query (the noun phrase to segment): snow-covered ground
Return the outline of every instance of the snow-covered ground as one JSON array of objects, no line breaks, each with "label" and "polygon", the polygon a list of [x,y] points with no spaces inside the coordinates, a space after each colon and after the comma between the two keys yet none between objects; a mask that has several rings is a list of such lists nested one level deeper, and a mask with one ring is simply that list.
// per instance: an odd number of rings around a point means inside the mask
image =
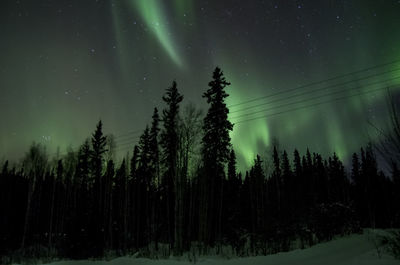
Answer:
[{"label": "snow-covered ground", "polygon": [[[378,248],[382,251],[379,258],[375,242],[377,241],[375,232],[367,232],[362,235],[353,235],[317,245],[307,249],[275,254],[275,255],[241,258],[224,259],[216,257],[199,257],[196,263],[201,264],[214,265],[218,264],[227,265],[283,265],[349,265],[400,265],[400,260],[396,260],[385,252],[382,247]],[[50,264],[53,265],[144,265],[180,265],[193,264],[186,259],[178,260],[173,258],[166,260],[153,260],[138,258],[126,257],[122,257],[109,261],[59,261]]]}]

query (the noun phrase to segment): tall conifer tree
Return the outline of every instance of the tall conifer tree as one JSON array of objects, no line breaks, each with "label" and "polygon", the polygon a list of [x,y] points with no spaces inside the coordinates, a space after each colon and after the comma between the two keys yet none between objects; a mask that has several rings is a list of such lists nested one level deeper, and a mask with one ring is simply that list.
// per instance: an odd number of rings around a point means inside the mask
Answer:
[{"label": "tall conifer tree", "polygon": [[[174,81],[171,86],[166,91],[166,93],[163,97],[164,102],[167,104],[167,108],[163,112],[163,122],[164,128],[161,134],[161,140],[163,151],[163,161],[165,169],[165,172],[163,184],[166,192],[167,221],[169,242],[173,242],[174,246],[175,254],[181,253],[183,246],[183,225],[181,216],[183,213],[183,198],[179,195],[183,195],[183,190],[184,184],[181,180],[179,175],[178,164],[179,138],[177,129],[179,112],[179,103],[183,100],[183,96],[178,91],[176,82]],[[171,213],[174,209],[174,214]]]},{"label": "tall conifer tree", "polygon": [[213,244],[215,239],[221,239],[221,224],[223,189],[223,181],[225,177],[224,169],[225,165],[229,158],[231,145],[229,132],[233,130],[233,125],[228,119],[229,110],[226,105],[225,100],[228,96],[225,90],[226,86],[231,85],[226,80],[221,69],[217,67],[213,74],[213,80],[209,82],[209,88],[203,95],[209,105],[209,110],[204,120],[203,127],[204,135],[202,140],[203,172],[201,182],[200,220],[199,235],[201,241],[206,245]]}]

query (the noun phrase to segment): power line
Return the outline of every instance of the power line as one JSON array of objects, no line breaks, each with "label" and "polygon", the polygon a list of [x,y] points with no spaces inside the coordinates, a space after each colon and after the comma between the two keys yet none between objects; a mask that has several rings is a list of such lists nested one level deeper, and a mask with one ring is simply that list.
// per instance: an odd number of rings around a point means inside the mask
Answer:
[{"label": "power line", "polygon": [[139,140],[139,137],[134,137],[134,138],[124,140],[124,141],[115,142],[113,143],[117,146],[123,145],[130,142],[134,142]]},{"label": "power line", "polygon": [[115,152],[119,152],[129,149],[133,148],[136,143],[137,142],[131,142],[120,146],[117,146],[114,150]]},{"label": "power line", "polygon": [[136,131],[132,131],[119,135],[115,136],[114,139],[118,139],[122,138],[131,137],[131,136],[139,134],[143,132],[142,130],[134,130]]},{"label": "power line", "polygon": [[128,149],[132,149],[131,148],[133,149],[134,145],[134,143],[131,143],[131,144],[116,148],[115,151],[118,152],[124,151]]},{"label": "power line", "polygon": [[[286,98],[280,98],[252,106],[246,107],[242,109],[230,112],[230,114],[239,112],[259,107],[265,105],[273,103],[292,98],[299,96],[303,96],[304,95],[321,91],[328,89],[353,83],[354,82],[362,81],[370,78],[375,77],[386,74],[398,71],[400,70],[400,68],[396,69],[379,73],[371,75],[361,78],[344,82],[342,83],[335,84],[320,88],[315,89],[301,93],[285,97]],[[270,97],[286,93],[288,91],[287,90],[280,92],[276,93],[273,95]]]},{"label": "power line", "polygon": [[133,143],[137,143],[140,138],[139,136],[131,139],[128,139],[122,142],[117,142],[116,144],[117,148],[128,145]]},{"label": "power line", "polygon": [[120,140],[115,141],[116,144],[120,144],[128,141],[134,140],[140,138],[140,135],[133,135],[128,138]]},{"label": "power line", "polygon": [[281,108],[286,106],[290,106],[295,104],[302,103],[313,100],[322,98],[333,95],[342,93],[350,90],[358,90],[362,88],[371,86],[376,85],[390,81],[397,80],[395,79],[400,79],[400,76],[398,76],[393,78],[375,82],[355,87],[347,88],[335,91],[334,92],[321,95],[314,97],[309,98],[293,102],[291,102],[277,106],[275,106],[265,109],[249,113],[247,113],[232,117],[229,119],[235,119],[243,117],[250,116],[255,114],[264,112],[276,109],[277,108]]},{"label": "power line", "polygon": [[325,101],[316,103],[287,110],[262,116],[244,120],[239,120],[241,121],[234,122],[234,125],[255,120],[266,118],[282,114],[289,112],[296,111],[298,110],[316,106],[333,102],[353,97],[367,94],[384,90],[386,87],[383,88],[375,89],[356,94],[341,97],[330,100]]},{"label": "power line", "polygon": [[380,68],[400,62],[400,60],[396,60],[390,62],[366,68],[349,73],[341,75],[336,76],[328,79],[318,81],[304,85],[299,86],[294,88],[286,89],[283,91],[261,97],[256,98],[241,102],[229,105],[228,108],[230,108],[261,100],[270,97],[284,93],[285,93],[299,89],[305,88],[307,87],[325,83],[328,82],[338,79],[365,72],[375,69]]}]

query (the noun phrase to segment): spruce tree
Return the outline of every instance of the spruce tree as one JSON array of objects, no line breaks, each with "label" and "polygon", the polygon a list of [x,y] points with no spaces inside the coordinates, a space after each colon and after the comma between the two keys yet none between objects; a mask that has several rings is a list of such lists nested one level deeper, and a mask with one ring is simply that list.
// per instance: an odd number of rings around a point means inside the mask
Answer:
[{"label": "spruce tree", "polygon": [[103,199],[104,195],[102,180],[103,165],[104,159],[104,155],[106,151],[107,138],[103,135],[102,128],[102,124],[101,119],[97,124],[95,132],[92,135],[91,171],[92,177],[92,182],[94,182],[94,197],[91,198],[91,203],[93,208],[94,214],[91,215],[91,225],[89,226],[90,232],[90,236],[93,240],[93,251],[94,256],[98,256],[103,254],[104,246],[104,240],[102,228],[104,213]]},{"label": "spruce tree", "polygon": [[274,202],[273,204],[276,208],[276,212],[279,217],[281,213],[282,199],[281,193],[282,187],[282,176],[281,169],[280,160],[278,152],[277,147],[278,146],[274,145],[273,150],[273,166],[274,168],[270,182],[272,184],[272,188],[274,196],[274,198],[272,198]]},{"label": "spruce tree", "polygon": [[238,239],[235,232],[239,229],[239,212],[240,210],[238,206],[240,203],[240,196],[239,198],[241,182],[236,171],[236,157],[233,148],[230,153],[228,164],[228,177],[226,181],[224,196],[223,219],[224,224],[223,230],[223,234],[227,236],[232,245],[234,245]]},{"label": "spruce tree", "polygon": [[328,160],[329,166],[328,171],[328,175],[330,191],[330,198],[329,198],[332,203],[339,202],[343,203],[347,202],[347,179],[344,171],[344,167],[342,163],[339,159],[335,152],[331,158],[330,156]]},{"label": "spruce tree", "polygon": [[145,186],[149,186],[151,182],[151,172],[150,165],[151,161],[150,150],[150,132],[148,127],[147,125],[143,133],[140,137],[139,142],[139,148],[140,152],[139,161],[139,165],[138,169],[140,172],[142,178],[141,182],[142,181],[147,185]]},{"label": "spruce tree", "polygon": [[76,257],[83,257],[88,251],[90,243],[87,238],[87,233],[89,229],[90,224],[90,220],[93,214],[93,191],[92,186],[90,182],[90,171],[91,167],[90,163],[91,159],[91,154],[90,143],[88,139],[81,145],[77,155],[78,162],[75,174],[75,183],[77,191],[77,206],[76,215],[80,217],[77,218],[75,226],[77,230],[75,236],[76,243],[71,251],[75,252]]},{"label": "spruce tree", "polygon": [[103,177],[104,195],[104,202],[103,225],[102,230],[104,230],[104,237],[105,247],[108,249],[112,249],[113,245],[113,230],[112,232],[113,221],[119,222],[121,220],[117,218],[113,219],[113,209],[119,209],[112,206],[113,200],[118,201],[114,198],[113,194],[114,172],[115,174],[114,163],[112,159],[107,162],[107,167],[105,173]]},{"label": "spruce tree", "polygon": [[114,219],[113,224],[114,238],[114,242],[115,248],[119,251],[116,253],[121,254],[125,253],[127,246],[128,233],[127,229],[128,221],[127,202],[128,198],[127,193],[127,182],[126,163],[124,159],[120,166],[116,171],[115,175],[114,194],[112,199],[113,201],[113,209],[115,221]]},{"label": "spruce tree", "polygon": [[136,178],[136,174],[138,166],[139,156],[140,150],[139,152],[139,147],[136,145],[135,144],[133,151],[133,155],[131,159],[130,168],[130,179],[132,180]]},{"label": "spruce tree", "polygon": [[138,207],[140,214],[139,221],[140,227],[140,244],[143,245],[150,243],[151,234],[150,229],[150,195],[152,190],[153,182],[153,177],[151,169],[150,142],[150,131],[147,125],[144,131],[140,138],[139,143],[139,148],[140,152],[139,159],[139,163],[137,172],[138,180],[138,194],[140,202],[138,205]]},{"label": "spruce tree", "polygon": [[91,156],[91,152],[89,140],[87,139],[81,146],[78,152],[78,160],[76,172],[77,177],[76,181],[80,184],[81,188],[87,191],[89,187],[90,162]]},{"label": "spruce tree", "polygon": [[157,107],[156,109],[155,107],[154,110],[152,118],[152,123],[149,136],[150,145],[149,149],[150,155],[150,165],[152,173],[154,175],[156,184],[158,187],[160,181],[159,176],[160,172],[159,157],[159,146],[158,141],[160,128],[159,127],[159,122],[160,120]]},{"label": "spruce tree", "polygon": [[106,147],[107,142],[107,138],[103,135],[102,128],[102,121],[100,120],[97,125],[96,128],[95,132],[93,133],[91,141],[92,141],[92,154],[91,158],[92,164],[92,172],[95,178],[94,182],[100,180],[103,168],[104,155],[107,150]]},{"label": "spruce tree", "polygon": [[209,82],[209,88],[203,95],[210,107],[207,114],[204,119],[203,128],[204,135],[202,139],[203,173],[200,180],[201,190],[200,213],[200,218],[199,236],[201,241],[206,245],[213,244],[215,239],[221,239],[221,224],[223,189],[223,181],[225,177],[224,169],[225,165],[229,158],[231,145],[229,132],[233,130],[233,125],[228,119],[228,115],[229,111],[224,100],[229,96],[225,91],[226,86],[231,85],[226,80],[221,69],[217,67],[213,74],[213,80]]},{"label": "spruce tree", "polygon": [[[266,200],[265,193],[265,179],[264,172],[262,168],[262,161],[259,155],[257,155],[254,161],[254,166],[251,168],[250,175],[251,199],[252,197],[251,205],[253,212],[252,216],[253,222],[253,233],[261,233],[264,228],[265,220],[265,198]],[[271,189],[275,191],[274,198],[275,200],[277,196],[277,192],[275,183],[272,179]]]},{"label": "spruce tree", "polygon": [[297,149],[295,149],[294,152],[294,171],[296,178],[300,178],[302,174],[302,167],[301,162],[300,155]]},{"label": "spruce tree", "polygon": [[139,146],[135,145],[134,147],[133,154],[130,165],[130,175],[128,187],[129,191],[130,213],[130,219],[129,223],[131,228],[131,237],[133,245],[137,248],[140,244],[141,230],[141,224],[140,220],[142,214],[141,209],[142,205],[141,204],[141,200],[142,186],[139,180],[140,178],[139,174],[140,174],[139,170],[140,150]]},{"label": "spruce tree", "polygon": [[352,158],[352,166],[351,175],[353,183],[356,185],[360,182],[360,166],[359,159],[357,153],[353,153]]},{"label": "spruce tree", "polygon": [[291,169],[289,160],[288,155],[286,151],[284,151],[282,157],[281,161],[282,183],[282,188],[283,206],[282,204],[283,216],[285,218],[289,218],[289,216],[291,216],[293,212],[292,208],[294,203],[294,191],[293,174]]},{"label": "spruce tree", "polygon": [[234,151],[233,148],[230,152],[229,160],[228,165],[228,180],[236,179],[237,175],[236,174],[236,156]]},{"label": "spruce tree", "polygon": [[365,189],[365,197],[363,198],[367,205],[364,220],[369,220],[369,226],[375,228],[377,223],[376,216],[378,196],[377,192],[379,188],[378,173],[376,158],[373,149],[371,142],[366,147],[365,151],[362,152],[362,159],[361,170],[365,184],[364,191]]},{"label": "spruce tree", "polygon": [[150,144],[149,148],[150,158],[150,170],[152,175],[153,183],[151,192],[150,196],[151,208],[151,233],[153,237],[152,240],[155,244],[156,249],[158,249],[158,238],[156,228],[158,225],[158,216],[161,215],[160,210],[159,198],[160,176],[160,163],[159,140],[159,130],[160,132],[159,124],[160,120],[157,108],[154,108],[149,136],[149,140]]},{"label": "spruce tree", "polygon": [[177,84],[174,80],[171,87],[166,90],[166,93],[163,97],[164,102],[167,104],[167,108],[163,110],[163,117],[162,119],[164,128],[161,134],[161,140],[163,152],[163,162],[165,170],[163,181],[164,190],[165,190],[167,217],[167,230],[169,242],[173,242],[175,254],[181,254],[183,247],[183,218],[180,217],[183,215],[183,188],[184,186],[179,175],[178,164],[179,141],[178,132],[179,103],[183,100],[183,96],[178,91]]},{"label": "spruce tree", "polygon": [[316,176],[315,180],[316,182],[315,187],[317,195],[317,203],[323,203],[327,202],[328,186],[328,179],[325,166],[324,167],[324,162],[321,155],[317,153],[316,157],[315,166],[315,172]]},{"label": "spruce tree", "polygon": [[204,120],[203,128],[204,134],[202,141],[203,147],[202,147],[204,163],[208,166],[213,167],[216,169],[220,169],[228,161],[231,147],[229,132],[233,130],[233,124],[228,119],[229,110],[226,105],[225,100],[229,95],[225,91],[226,86],[231,85],[226,80],[221,69],[217,67],[213,74],[213,80],[209,84],[209,89],[202,96],[207,99],[207,102],[210,106],[207,114]]}]

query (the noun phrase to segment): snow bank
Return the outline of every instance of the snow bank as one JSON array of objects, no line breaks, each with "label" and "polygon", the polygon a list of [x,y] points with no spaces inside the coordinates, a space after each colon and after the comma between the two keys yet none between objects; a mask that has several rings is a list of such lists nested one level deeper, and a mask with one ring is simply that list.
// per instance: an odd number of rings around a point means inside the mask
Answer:
[{"label": "snow bank", "polygon": [[[224,259],[216,257],[199,257],[196,264],[215,265],[219,264],[226,265],[282,265],[336,265],[399,265],[400,261],[383,252],[379,258],[374,235],[370,231],[362,235],[353,235],[317,245],[305,250],[297,250],[289,252],[266,256],[251,257],[245,258]],[[180,260],[172,258],[168,260],[153,260],[138,258],[123,257],[108,261],[90,261],[86,260],[80,261],[62,261],[51,263],[51,265],[162,265],[180,265],[193,264],[186,260]]]}]

